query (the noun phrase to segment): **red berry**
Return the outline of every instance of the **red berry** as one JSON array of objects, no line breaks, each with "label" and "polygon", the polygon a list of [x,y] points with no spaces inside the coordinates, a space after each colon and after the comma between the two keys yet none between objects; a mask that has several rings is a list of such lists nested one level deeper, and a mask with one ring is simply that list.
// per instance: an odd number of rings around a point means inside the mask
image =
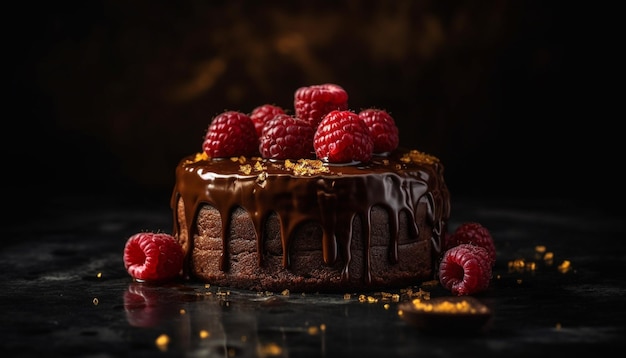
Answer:
[{"label": "red berry", "polygon": [[243,113],[235,111],[227,111],[215,116],[208,128],[203,145],[203,150],[209,157],[213,158],[243,156],[253,156],[258,154],[258,137],[253,123],[249,116]]},{"label": "red berry", "polygon": [[275,105],[269,104],[264,104],[253,109],[250,115],[250,117],[254,124],[257,135],[259,137],[261,136],[264,123],[273,118],[278,114],[283,114],[286,112],[280,107]]},{"label": "red berry", "polygon": [[495,266],[496,256],[496,251],[494,242],[492,236],[487,228],[476,222],[467,222],[462,224],[450,235],[446,238],[445,249],[449,249],[460,244],[464,244],[468,243],[485,248],[487,250],[491,266]]},{"label": "red berry", "polygon": [[266,122],[263,128],[260,140],[259,150],[263,158],[284,160],[291,159],[309,158],[313,157],[313,140],[314,130],[310,123],[286,114],[280,114]]},{"label": "red berry", "polygon": [[348,110],[348,94],[343,88],[335,84],[322,84],[298,88],[295,92],[294,97],[295,116],[310,122],[315,129],[324,116],[332,110]]},{"label": "red berry", "polygon": [[445,252],[439,267],[439,277],[441,285],[449,290],[454,294],[459,296],[464,295],[469,295],[483,291],[488,288],[492,274],[492,269],[487,251],[485,248],[471,244],[461,244],[452,248]]},{"label": "red berry", "polygon": [[163,233],[146,233],[138,233],[130,237],[125,244],[123,260],[126,269],[130,276],[139,281],[159,281],[172,279],[178,275],[182,269],[184,254],[181,246],[173,236]]},{"label": "red berry", "polygon": [[320,123],[314,136],[314,148],[318,159],[332,163],[343,163],[355,161],[363,162],[367,162],[371,159],[373,152],[373,142],[369,131],[365,124],[356,113],[347,110],[343,111],[334,110],[327,114]]},{"label": "red berry", "polygon": [[399,143],[399,134],[398,129],[392,116],[388,114],[385,110],[371,108],[360,111],[358,116],[364,121],[370,132],[374,143],[373,153],[381,153],[390,152],[396,149]]}]

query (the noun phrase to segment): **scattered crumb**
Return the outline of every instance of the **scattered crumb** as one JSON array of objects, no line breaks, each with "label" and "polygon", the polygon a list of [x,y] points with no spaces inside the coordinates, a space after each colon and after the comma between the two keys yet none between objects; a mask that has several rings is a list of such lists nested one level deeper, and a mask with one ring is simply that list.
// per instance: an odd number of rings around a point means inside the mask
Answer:
[{"label": "scattered crumb", "polygon": [[156,338],[155,343],[158,348],[162,351],[166,351],[167,349],[168,343],[169,345],[170,340],[169,336],[166,334],[161,334],[160,336]]},{"label": "scattered crumb", "polygon": [[475,314],[488,313],[488,308],[485,306],[473,304],[466,299],[462,299],[457,301],[441,300],[434,301],[415,299],[411,301],[414,309],[426,312],[440,313],[457,314],[464,313]]},{"label": "scattered crumb", "polygon": [[263,344],[258,347],[258,355],[263,357],[266,356],[277,356],[282,354],[282,348],[276,343],[272,342],[272,343]]}]

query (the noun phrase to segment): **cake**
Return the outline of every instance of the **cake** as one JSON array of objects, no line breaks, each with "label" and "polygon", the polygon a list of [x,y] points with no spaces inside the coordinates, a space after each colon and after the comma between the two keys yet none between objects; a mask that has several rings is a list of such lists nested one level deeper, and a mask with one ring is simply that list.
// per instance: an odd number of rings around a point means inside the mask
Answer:
[{"label": "cake", "polygon": [[[296,91],[295,116],[274,112],[261,131],[250,119],[255,116],[230,111],[227,116],[216,116],[207,130],[202,151],[182,158],[176,168],[175,183],[171,199],[173,218],[173,235],[181,245],[184,255],[183,276],[213,285],[259,291],[324,292],[400,288],[435,279],[450,212],[450,197],[444,178],[444,167],[438,158],[415,149],[397,147],[397,129],[392,121],[371,125],[371,120],[358,120],[358,114],[345,109],[346,105],[333,103],[326,111],[310,112],[319,102],[307,95],[319,93],[318,87]],[[335,99],[348,100],[341,87],[330,87]],[[223,139],[230,135],[232,139],[226,146]],[[349,144],[339,142],[345,138],[352,140]],[[336,128],[345,128],[346,132],[339,133]],[[300,110],[310,110],[306,116]],[[375,110],[388,117],[387,112]]]},{"label": "cake", "polygon": [[328,171],[319,171],[320,161],[310,160],[277,162],[255,158],[210,159],[203,152],[182,159],[176,169],[176,181],[171,203],[174,215],[174,235],[182,245],[186,259],[184,267],[185,275],[215,285],[263,291],[334,291],[361,290],[407,286],[433,279],[450,210],[449,195],[443,176],[443,166],[437,159],[415,150],[397,150],[386,156],[375,156],[367,166],[349,165],[320,166]]}]

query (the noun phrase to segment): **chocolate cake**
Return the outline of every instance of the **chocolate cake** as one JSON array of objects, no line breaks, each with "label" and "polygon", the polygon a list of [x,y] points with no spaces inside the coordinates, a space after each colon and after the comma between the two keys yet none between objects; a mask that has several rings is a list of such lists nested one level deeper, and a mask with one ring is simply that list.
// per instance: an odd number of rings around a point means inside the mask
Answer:
[{"label": "chocolate cake", "polygon": [[288,160],[273,160],[257,157],[210,158],[203,152],[182,159],[176,169],[176,180],[171,199],[174,221],[174,235],[182,246],[185,254],[184,276],[214,285],[261,291],[321,292],[399,288],[434,279],[450,212],[449,192],[444,180],[442,163],[435,157],[418,151],[399,148],[385,155],[374,155],[367,164],[329,164],[316,159]]}]

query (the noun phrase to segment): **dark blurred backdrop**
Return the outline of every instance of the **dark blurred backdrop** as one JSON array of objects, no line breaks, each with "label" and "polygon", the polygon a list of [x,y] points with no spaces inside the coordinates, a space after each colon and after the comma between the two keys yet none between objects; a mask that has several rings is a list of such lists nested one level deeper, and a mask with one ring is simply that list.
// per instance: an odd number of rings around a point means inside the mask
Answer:
[{"label": "dark blurred backdrop", "polygon": [[389,110],[400,128],[401,144],[434,154],[445,163],[448,186],[454,196],[535,198],[546,195],[555,199],[573,199],[578,202],[609,203],[623,192],[613,153],[621,136],[606,126],[610,122],[590,98],[602,89],[592,83],[602,68],[592,67],[591,62],[597,55],[597,43],[587,11],[572,4],[537,1],[409,1],[194,1],[106,1],[19,3],[6,6],[4,54],[9,81],[8,110],[4,117],[5,175],[9,179],[10,195],[36,198],[39,204],[55,194],[84,196],[123,193],[130,201],[148,198],[168,206],[177,162],[184,156],[201,150],[202,138],[212,117],[226,108],[248,112],[259,104],[272,103],[293,110],[293,92],[300,86],[330,82],[341,85],[349,92],[351,109],[377,107]]}]

